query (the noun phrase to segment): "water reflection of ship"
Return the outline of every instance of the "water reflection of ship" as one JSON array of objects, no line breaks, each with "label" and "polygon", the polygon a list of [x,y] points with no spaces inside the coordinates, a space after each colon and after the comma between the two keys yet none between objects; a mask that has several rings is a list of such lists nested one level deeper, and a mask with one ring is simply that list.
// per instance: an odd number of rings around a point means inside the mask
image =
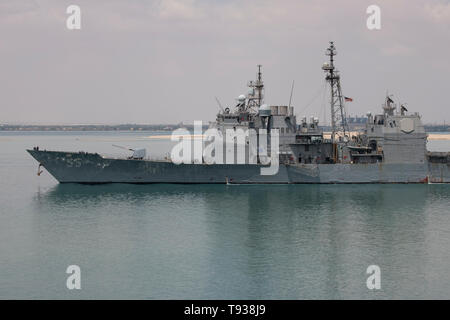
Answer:
[{"label": "water reflection of ship", "polygon": [[[100,200],[104,197],[120,197],[129,196],[138,199],[144,199],[155,196],[194,195],[208,197],[222,194],[224,190],[235,195],[241,195],[247,197],[248,202],[253,204],[260,204],[264,203],[263,207],[268,208],[281,202],[289,206],[293,205],[297,208],[304,208],[317,201],[324,203],[317,205],[329,204],[338,199],[345,203],[350,203],[359,206],[366,206],[369,213],[378,203],[382,204],[395,198],[395,195],[400,195],[398,201],[402,200],[408,208],[411,203],[415,207],[424,205],[423,202],[415,203],[426,196],[415,197],[411,194],[437,193],[446,192],[445,185],[441,188],[436,187],[432,188],[424,186],[366,185],[362,188],[357,186],[347,185],[336,188],[332,186],[308,186],[298,185],[289,187],[282,185],[266,185],[252,186],[242,185],[236,189],[229,189],[222,185],[177,185],[165,184],[151,185],[107,184],[95,186],[72,184],[59,184],[49,189],[39,190],[39,197],[47,201],[78,200]],[[254,196],[258,197],[259,201],[252,202]],[[278,197],[284,201],[274,200]],[[400,203],[393,207],[401,207]],[[357,202],[358,198],[362,202]]]},{"label": "water reflection of ship", "polygon": [[[219,193],[206,200],[211,223],[208,227],[213,237],[215,251],[223,253],[226,260],[231,254],[237,267],[244,267],[247,279],[240,274],[233,276],[237,280],[228,284],[224,290],[232,292],[239,281],[251,283],[252,287],[248,289],[249,295],[264,292],[263,297],[312,298],[316,297],[339,298],[354,296],[365,297],[369,294],[364,281],[365,271],[368,265],[377,263],[395,273],[406,269],[398,257],[426,256],[425,229],[427,225],[427,204],[422,200],[428,198],[428,194],[436,191],[426,186],[390,186],[368,185],[363,188],[351,186],[336,188],[332,186],[311,186],[243,187],[227,190],[226,194]],[[237,274],[225,261],[223,265],[214,263],[217,269],[211,273],[212,277],[222,274]],[[416,263],[408,270],[422,276],[426,271],[424,264]],[[246,245],[242,252],[230,252],[228,248],[234,248],[238,243]],[[449,190],[441,189],[437,193],[450,198]],[[217,257],[212,255],[211,259],[217,262]],[[256,295],[251,298],[262,298]]]},{"label": "water reflection of ship", "polygon": [[[173,216],[189,226],[179,234],[185,235],[195,225],[197,230],[203,230],[202,241],[202,267],[207,268],[206,279],[202,283],[204,292],[218,292],[214,288],[219,285],[223,289],[217,298],[245,297],[250,298],[312,298],[316,297],[339,298],[353,297],[368,298],[370,293],[365,286],[365,270],[369,264],[379,264],[384,273],[383,291],[385,296],[397,297],[399,287],[411,287],[411,295],[421,291],[416,282],[407,283],[413,274],[418,280],[426,277],[429,240],[426,235],[432,207],[450,200],[450,190],[444,185],[368,185],[360,186],[344,185],[339,187],[324,185],[238,186],[231,188],[221,185],[135,185],[118,184],[94,186],[63,184],[40,193],[40,198],[35,198],[41,220],[47,214],[52,220],[57,219],[49,208],[56,209],[60,218],[65,219],[73,214],[72,208],[83,206],[89,209],[90,223],[94,226],[120,216],[127,222],[126,227],[147,234],[148,241],[154,242],[154,234],[146,232],[150,225],[156,229],[159,223],[170,224]],[[391,278],[404,279],[400,286],[386,280]],[[242,283],[247,283],[248,287],[242,289]]]}]

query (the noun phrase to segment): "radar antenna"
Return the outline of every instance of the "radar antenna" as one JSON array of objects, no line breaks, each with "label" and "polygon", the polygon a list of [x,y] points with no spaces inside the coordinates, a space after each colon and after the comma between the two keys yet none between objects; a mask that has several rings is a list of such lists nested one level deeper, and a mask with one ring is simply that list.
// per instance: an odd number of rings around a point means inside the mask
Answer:
[{"label": "radar antenna", "polygon": [[294,81],[293,79],[292,83],[290,95],[289,104],[289,110],[291,106],[293,92],[294,88]]},{"label": "radar antenna", "polygon": [[225,111],[221,103],[217,97],[215,97],[215,99],[218,105],[222,112],[223,114]]},{"label": "radar antenna", "polygon": [[329,63],[327,62],[323,64],[322,68],[326,74],[326,81],[330,82],[331,94],[330,106],[331,108],[331,129],[332,127],[331,138],[332,142],[347,140],[349,132],[346,116],[344,105],[344,101],[341,89],[339,72],[335,69],[334,62],[334,57],[337,53],[333,41],[331,41],[330,45],[327,49],[325,54],[330,57]]}]

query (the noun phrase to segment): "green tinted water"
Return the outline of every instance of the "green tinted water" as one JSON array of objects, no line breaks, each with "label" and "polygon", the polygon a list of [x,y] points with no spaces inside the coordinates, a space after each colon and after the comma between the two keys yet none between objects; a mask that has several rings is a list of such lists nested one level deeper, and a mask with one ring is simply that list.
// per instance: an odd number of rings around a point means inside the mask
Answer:
[{"label": "green tinted water", "polygon": [[[367,299],[406,298],[450,298],[450,185],[257,185],[251,186],[227,185],[60,185],[46,172],[37,177],[37,164],[24,150],[36,145],[50,149],[95,151],[120,154],[124,151],[111,148],[111,143],[147,147],[152,155],[160,155],[170,150],[168,141],[147,139],[150,134],[137,133],[131,134],[117,133],[57,134],[0,134],[0,263],[0,298],[73,298],[246,299],[360,298]],[[370,291],[366,285],[366,268],[373,263],[381,267],[381,291]],[[66,267],[74,264],[81,267],[81,290],[68,290],[66,286]],[[430,147],[449,149],[447,145],[436,143]]]}]

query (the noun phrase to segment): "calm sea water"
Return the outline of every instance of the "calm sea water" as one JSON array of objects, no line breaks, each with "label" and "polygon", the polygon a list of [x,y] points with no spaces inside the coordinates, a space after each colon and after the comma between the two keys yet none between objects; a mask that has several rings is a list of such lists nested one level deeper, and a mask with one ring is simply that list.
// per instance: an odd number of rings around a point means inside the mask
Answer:
[{"label": "calm sea water", "polygon": [[[0,298],[113,299],[120,298],[157,299],[325,299],[450,298],[450,185],[257,185],[251,186],[227,185],[60,185],[46,172],[37,177],[37,164],[24,150],[37,145],[49,149],[100,152],[119,155],[126,152],[110,145],[115,144],[133,147],[145,146],[152,156],[159,156],[170,150],[170,141],[150,139],[151,133],[0,133]],[[381,290],[371,291],[366,288],[366,268],[373,263],[381,267]],[[66,267],[74,264],[81,267],[81,290],[67,290],[66,285]],[[429,149],[450,151],[450,141],[430,141]]]}]

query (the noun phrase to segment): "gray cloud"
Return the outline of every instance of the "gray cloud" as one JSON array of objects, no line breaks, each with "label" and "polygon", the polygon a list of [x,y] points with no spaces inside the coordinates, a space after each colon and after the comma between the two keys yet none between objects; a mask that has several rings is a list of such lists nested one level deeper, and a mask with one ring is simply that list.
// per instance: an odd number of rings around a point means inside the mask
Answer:
[{"label": "gray cloud", "polygon": [[[322,96],[303,110],[323,85],[323,74],[320,68],[325,59],[324,52],[329,40],[335,40],[338,49],[337,64],[342,76],[344,94],[355,99],[348,105],[349,113],[356,114],[378,111],[387,89],[408,105],[410,110],[421,112],[426,122],[450,120],[449,103],[447,99],[450,44],[450,1],[424,0],[375,1],[381,8],[382,30],[369,32],[366,27],[366,7],[375,2],[362,0],[324,1],[249,1],[208,1],[172,0],[150,1],[135,0],[91,1],[2,1],[0,8],[0,52],[1,122],[66,123],[111,123],[126,122],[149,123],[189,121],[196,119],[213,120],[218,109],[213,98],[217,95],[225,105],[233,105],[235,97],[246,90],[245,83],[255,76],[256,64],[262,63],[266,85],[266,101],[271,104],[284,104],[288,102],[291,82],[295,79],[294,105],[300,114],[323,114],[324,105]],[[81,6],[82,14],[82,31],[70,31],[65,28],[66,7],[74,2]]]},{"label": "gray cloud", "polygon": [[37,1],[33,0],[23,0],[19,1],[15,0],[3,0],[0,4],[0,15],[3,16],[7,16],[32,12],[38,10],[39,8]]}]

